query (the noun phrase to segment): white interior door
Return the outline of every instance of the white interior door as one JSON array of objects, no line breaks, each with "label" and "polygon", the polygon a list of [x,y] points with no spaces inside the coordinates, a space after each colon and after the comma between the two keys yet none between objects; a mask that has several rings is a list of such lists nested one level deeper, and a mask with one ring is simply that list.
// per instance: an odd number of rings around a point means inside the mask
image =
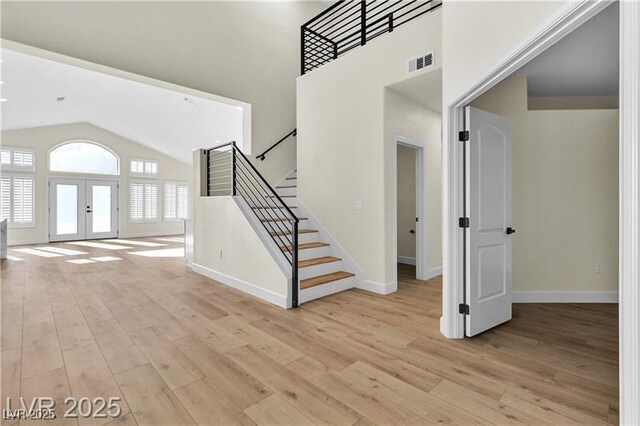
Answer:
[{"label": "white interior door", "polygon": [[512,254],[511,234],[516,231],[512,230],[510,125],[507,120],[499,116],[468,106],[465,111],[466,126],[470,136],[465,149],[466,161],[466,211],[469,225],[466,229],[466,303],[469,309],[465,316],[466,324],[466,336],[472,336],[511,319],[512,313],[512,268],[511,264]]},{"label": "white interior door", "polygon": [[117,182],[107,181],[86,181],[86,238],[91,239],[117,237],[117,201],[118,197],[117,190]]},{"label": "white interior door", "polygon": [[105,181],[77,179],[51,178],[49,188],[49,241],[63,241],[117,237],[117,204],[118,200],[117,187],[117,181]]},{"label": "white interior door", "polygon": [[50,223],[49,228],[49,241],[58,241],[82,239],[86,238],[85,215],[84,211],[85,203],[85,181],[76,179],[56,179],[50,179],[49,192],[50,190],[49,198],[50,202],[49,207],[49,215]]}]

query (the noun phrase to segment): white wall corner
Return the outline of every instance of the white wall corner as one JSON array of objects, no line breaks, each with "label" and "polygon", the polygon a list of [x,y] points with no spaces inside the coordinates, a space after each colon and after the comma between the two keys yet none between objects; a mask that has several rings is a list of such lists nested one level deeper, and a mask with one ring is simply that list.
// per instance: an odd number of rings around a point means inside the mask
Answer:
[{"label": "white wall corner", "polygon": [[512,291],[512,302],[515,303],[618,303],[618,291]]},{"label": "white wall corner", "polygon": [[290,296],[277,294],[270,291],[247,282],[230,276],[213,270],[193,262],[192,267],[193,271],[205,276],[225,285],[236,289],[256,297],[280,307],[287,309],[291,307],[291,303]]},{"label": "white wall corner", "polygon": [[438,266],[427,270],[425,280],[428,280],[436,277],[442,275],[443,271],[443,267],[442,266]]}]

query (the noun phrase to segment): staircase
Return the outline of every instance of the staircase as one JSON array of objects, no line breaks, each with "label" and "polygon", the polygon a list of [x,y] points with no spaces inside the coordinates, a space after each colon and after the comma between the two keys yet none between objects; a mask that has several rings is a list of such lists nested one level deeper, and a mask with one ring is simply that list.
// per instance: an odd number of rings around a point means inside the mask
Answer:
[{"label": "staircase", "polygon": [[[203,151],[203,170],[206,170],[204,183],[206,191],[203,195],[210,196],[232,196],[236,198],[269,250],[280,264],[291,268],[289,293],[291,306],[296,307],[301,303],[355,287],[357,275],[345,270],[345,263],[338,253],[344,253],[337,244],[331,245],[332,238],[320,225],[310,218],[297,198],[297,177],[295,169],[273,188],[259,172],[249,158],[231,141]],[[356,269],[354,262],[347,262]]]},{"label": "staircase", "polygon": [[[330,243],[326,242],[320,226],[305,215],[297,199],[297,176],[296,171],[292,171],[286,178],[276,185],[275,190],[282,200],[297,214],[299,219],[298,234],[298,263],[299,289],[299,301],[302,303],[354,287],[355,283],[355,275],[347,270],[342,259],[336,255]],[[281,246],[280,248],[285,254],[292,246]],[[272,237],[286,232],[277,233],[271,232]],[[262,219],[263,223],[274,219]]]}]

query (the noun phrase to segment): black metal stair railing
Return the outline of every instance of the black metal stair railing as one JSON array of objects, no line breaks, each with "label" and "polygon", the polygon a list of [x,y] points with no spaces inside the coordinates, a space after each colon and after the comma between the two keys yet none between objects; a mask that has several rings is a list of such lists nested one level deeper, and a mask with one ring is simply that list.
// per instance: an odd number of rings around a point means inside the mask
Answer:
[{"label": "black metal stair railing", "polygon": [[299,220],[292,210],[276,192],[241,150],[237,148],[235,140],[212,148],[205,151],[206,159],[206,196],[238,196],[243,198],[253,213],[260,221],[292,267],[292,306],[297,308],[299,287],[298,278],[298,230]]},{"label": "black metal stair railing", "polygon": [[341,0],[331,6],[301,26],[301,75],[327,63],[381,35],[392,31],[396,28],[441,6],[443,0],[363,0],[359,1]]},{"label": "black metal stair railing", "polygon": [[264,162],[266,154],[272,150],[290,137],[296,137],[297,135],[297,129],[294,128],[294,129],[287,134],[260,154],[257,155],[256,158]]}]

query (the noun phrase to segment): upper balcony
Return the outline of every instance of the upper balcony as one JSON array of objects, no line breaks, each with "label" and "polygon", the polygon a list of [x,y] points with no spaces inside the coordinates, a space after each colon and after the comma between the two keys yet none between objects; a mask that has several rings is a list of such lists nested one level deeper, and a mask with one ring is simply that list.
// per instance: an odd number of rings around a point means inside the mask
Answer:
[{"label": "upper balcony", "polygon": [[367,0],[355,1],[341,0],[331,6],[324,11],[301,26],[301,74],[304,74],[337,58],[379,36],[392,31],[398,27],[441,6],[442,0],[407,1],[401,0]]}]

